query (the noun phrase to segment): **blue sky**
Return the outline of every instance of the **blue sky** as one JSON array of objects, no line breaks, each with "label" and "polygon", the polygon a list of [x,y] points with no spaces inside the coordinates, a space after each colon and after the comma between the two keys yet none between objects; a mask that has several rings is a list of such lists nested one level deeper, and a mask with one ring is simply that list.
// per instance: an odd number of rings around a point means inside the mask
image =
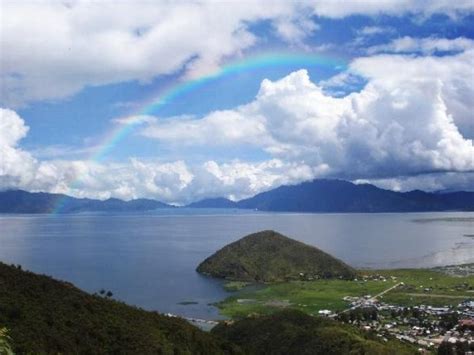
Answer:
[{"label": "blue sky", "polygon": [[[59,2],[29,3],[1,2],[6,21],[2,21],[1,132],[0,187],[66,193],[77,196],[134,198],[151,197],[180,204],[205,197],[223,196],[238,199],[281,185],[324,176],[373,183],[386,188],[406,190],[417,188],[432,190],[473,188],[472,115],[473,90],[474,8],[470,2],[385,2],[379,5],[362,1],[331,5],[320,1],[293,3],[276,1],[267,6],[232,3],[182,3],[178,5],[126,2],[112,9],[108,3],[73,2],[66,7]],[[254,67],[220,76],[221,69],[263,55],[270,57],[282,54],[323,58],[328,65],[305,65],[298,61]],[[217,73],[216,77],[144,114],[142,109],[174,87]],[[136,126],[120,139],[112,135],[131,122]],[[8,18],[21,18],[16,23]]]}]

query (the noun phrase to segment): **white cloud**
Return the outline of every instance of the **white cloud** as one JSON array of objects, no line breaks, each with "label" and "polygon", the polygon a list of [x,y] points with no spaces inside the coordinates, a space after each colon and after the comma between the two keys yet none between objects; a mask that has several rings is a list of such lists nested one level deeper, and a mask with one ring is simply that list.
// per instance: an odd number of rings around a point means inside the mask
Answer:
[{"label": "white cloud", "polygon": [[394,94],[403,92],[396,89],[398,85],[404,86],[410,84],[416,86],[417,82],[427,82],[438,83],[440,98],[445,106],[447,112],[463,136],[470,139],[474,138],[474,127],[472,123],[472,102],[474,102],[474,87],[472,83],[474,79],[474,73],[472,69],[472,64],[474,60],[474,48],[469,48],[462,52],[454,55],[446,55],[441,57],[433,56],[422,56],[414,57],[410,55],[396,55],[382,54],[354,60],[351,65],[352,73],[361,75],[375,84],[392,90]]},{"label": "white cloud", "polygon": [[416,38],[408,36],[395,39],[387,44],[379,45],[368,48],[368,53],[372,54],[381,52],[398,53],[414,53],[432,54],[436,52],[458,52],[470,49],[474,49],[474,41],[470,39],[462,37],[451,39],[431,37],[425,38]]},{"label": "white cloud", "polygon": [[32,158],[30,154],[17,147],[19,141],[26,136],[28,129],[23,120],[13,111],[5,109],[0,109],[0,186],[14,186],[24,184],[31,180],[35,177],[32,173],[35,169],[36,161]]},{"label": "white cloud", "polygon": [[308,166],[292,163],[285,163],[276,159],[255,163],[235,161],[221,164],[211,160],[200,164],[188,165],[185,161],[164,162],[135,159],[120,163],[100,163],[92,161],[74,160],[40,160],[34,157],[30,153],[19,148],[18,143],[26,134],[28,129],[23,120],[13,111],[6,109],[0,109],[0,189],[24,189],[30,191],[43,191],[68,194],[73,196],[105,199],[111,197],[129,199],[142,197],[153,198],[172,203],[186,203],[210,196],[225,196],[236,199],[252,196],[259,192],[282,184],[303,181],[316,175],[320,172]]},{"label": "white cloud", "polygon": [[[388,117],[377,123],[369,114],[364,118],[358,117],[361,112],[374,114],[380,110],[390,113],[386,106],[376,108],[375,102],[382,100],[372,92],[365,92],[365,98],[350,98],[343,109],[327,105],[339,105],[343,99],[325,98],[316,86],[310,82],[303,70],[274,83],[267,81],[262,86],[257,101],[241,108],[252,117],[252,112],[269,109],[273,99],[287,95],[287,101],[274,109],[275,120],[266,122],[274,126],[268,132],[279,139],[264,145],[276,158],[260,162],[246,162],[237,160],[221,163],[210,160],[195,165],[184,161],[162,162],[153,160],[133,159],[119,163],[100,163],[92,161],[38,160],[18,146],[19,140],[24,137],[28,129],[21,118],[13,111],[2,109],[0,117],[0,189],[18,188],[33,191],[44,191],[69,194],[74,196],[104,199],[111,197],[126,199],[145,197],[181,204],[208,197],[223,196],[238,200],[284,184],[292,184],[318,177],[337,176],[349,172],[347,177],[374,175],[388,173],[387,162],[392,164],[397,174],[429,166],[435,168],[472,169],[472,143],[459,138],[454,129],[440,116],[434,116],[432,124],[424,133],[426,141],[412,141],[416,126],[405,125],[401,131],[397,125],[383,124]],[[472,179],[472,173],[451,172],[439,174],[424,174],[407,178],[389,176],[369,179],[372,183],[395,189],[418,187],[436,190],[468,186]],[[231,136],[226,144],[232,145],[242,137]],[[338,115],[337,124],[327,122]],[[447,134],[440,133],[438,125],[447,130]],[[437,144],[429,146],[432,139],[439,139]],[[293,114],[290,121],[285,121],[285,115]],[[322,123],[310,122],[320,116]],[[353,110],[352,116],[347,116],[349,107]],[[466,161],[466,154],[471,156],[471,161]],[[308,101],[306,105],[302,105],[305,97]],[[320,102],[321,107],[312,108]]]},{"label": "white cloud", "polygon": [[325,173],[349,178],[388,177],[419,174],[434,171],[451,171],[466,172],[474,170],[471,115],[469,110],[474,98],[469,74],[474,56],[474,52],[467,51],[456,55],[441,57],[416,57],[396,55],[381,55],[357,59],[351,63],[349,73],[364,77],[368,82],[361,90],[340,98],[327,95],[321,87],[311,82],[305,70],[297,71],[278,81],[264,80],[256,99],[252,102],[232,110],[214,112],[205,117],[163,122],[158,121],[146,129],[146,135],[168,143],[176,142],[198,146],[209,144],[228,146],[245,145],[259,147],[278,160],[309,166],[315,168],[325,167]]},{"label": "white cloud", "polygon": [[418,14],[426,17],[436,13],[441,13],[456,17],[466,11],[474,11],[474,4],[469,0],[460,0],[456,1],[440,0],[429,1],[419,0],[379,0],[381,1],[355,0],[348,1],[342,0],[338,0],[328,1],[321,0],[312,2],[314,10],[318,15],[334,18],[341,18],[352,15],[366,15],[373,16],[383,14],[398,16],[409,14]]},{"label": "white cloud", "polygon": [[[277,1],[272,6],[259,2],[228,2],[222,3],[211,1],[189,2],[91,2],[87,1],[59,2],[15,2],[3,1],[0,43],[2,54],[0,61],[3,103],[11,106],[33,101],[61,98],[76,93],[87,85],[94,86],[133,80],[147,81],[158,75],[178,72],[186,65],[189,76],[197,76],[216,70],[224,57],[235,56],[256,42],[256,38],[248,28],[248,24],[263,20],[277,21],[284,18],[292,22],[298,8],[289,2]],[[311,26],[307,25],[300,28],[301,32]]]},{"label": "white cloud", "polygon": [[311,0],[294,2],[281,0],[267,1],[221,2],[206,0],[196,2],[140,1],[103,2],[75,1],[62,2],[58,1],[40,2],[2,0],[1,5],[0,46],[2,54],[0,58],[1,104],[12,107],[35,101],[60,99],[74,94],[87,86],[97,86],[135,80],[146,82],[159,75],[177,73],[184,69],[188,77],[195,77],[215,71],[227,58],[241,55],[244,51],[258,43],[259,39],[251,29],[254,24],[268,20],[282,39],[304,47],[304,38],[317,29],[318,25],[312,19],[312,15],[336,18],[357,14],[366,15],[386,14],[399,15],[410,13],[428,16],[434,13],[445,13],[453,15],[472,12],[474,7],[472,0],[452,1],[440,0],[427,2],[420,0],[350,1],[333,1]]},{"label": "white cloud", "polygon": [[450,172],[448,173],[436,173],[413,176],[407,176],[394,178],[380,179],[369,179],[354,181],[356,183],[369,183],[387,189],[397,191],[410,191],[414,190],[433,191],[472,191],[474,184],[474,173],[462,173]]},{"label": "white cloud", "polygon": [[105,198],[116,197],[127,199],[141,197],[154,198],[168,202],[183,203],[206,197],[226,196],[235,199],[246,197],[282,184],[295,183],[317,177],[339,177],[354,180],[365,179],[384,187],[406,190],[412,188],[442,189],[471,186],[474,167],[474,156],[471,106],[474,99],[471,74],[474,51],[468,48],[461,52],[440,57],[391,54],[381,54],[353,60],[345,76],[361,77],[367,82],[359,91],[340,97],[331,96],[319,85],[311,81],[306,70],[297,71],[277,81],[264,80],[255,99],[251,102],[231,110],[215,111],[203,117],[186,116],[167,119],[145,116],[118,118],[113,124],[143,124],[142,134],[152,139],[197,148],[208,145],[220,150],[238,145],[265,151],[271,157],[264,161],[250,162],[235,160],[220,162],[212,158],[200,163],[191,163],[185,160],[167,162],[152,160],[134,159],[119,163],[100,163],[88,161],[42,160],[21,148],[20,141],[29,131],[23,120],[13,110],[0,110],[0,188],[19,188],[34,191],[62,192],[81,197]]},{"label": "white cloud", "polygon": [[394,33],[395,29],[391,27],[371,26],[366,26],[362,28],[357,30],[356,33],[361,36],[372,36],[380,34],[390,33]]},{"label": "white cloud", "polygon": [[227,145],[229,142],[242,144],[246,143],[253,144],[255,140],[267,138],[265,125],[254,117],[248,117],[236,111],[228,110],[230,111],[217,111],[210,114],[202,119],[198,119],[192,116],[184,116],[166,120],[156,121],[142,130],[142,134],[147,137],[165,141],[169,144],[177,144],[181,146],[196,145]]}]

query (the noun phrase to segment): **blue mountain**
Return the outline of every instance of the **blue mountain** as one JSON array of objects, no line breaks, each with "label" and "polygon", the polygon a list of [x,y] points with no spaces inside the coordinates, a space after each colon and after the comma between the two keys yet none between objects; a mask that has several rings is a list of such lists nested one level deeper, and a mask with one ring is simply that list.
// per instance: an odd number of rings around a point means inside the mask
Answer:
[{"label": "blue mountain", "polygon": [[[434,193],[417,190],[406,192],[398,192],[382,189],[369,184],[356,184],[341,180],[318,179],[296,185],[283,186],[258,194],[253,197],[236,202],[226,200],[230,206],[245,209],[255,209],[265,211],[310,212],[409,212],[432,211],[474,211],[474,192],[460,191],[456,192]],[[216,199],[199,201],[199,206],[204,206]],[[222,207],[226,205],[225,199],[217,199]]]},{"label": "blue mountain", "polygon": [[145,211],[161,208],[169,208],[174,207],[161,202],[149,199],[137,199],[129,201],[125,201],[113,198],[105,200],[84,199],[80,199],[61,194],[41,193],[33,193],[21,190],[0,191],[0,213],[50,213],[56,211],[61,213],[94,212]]}]

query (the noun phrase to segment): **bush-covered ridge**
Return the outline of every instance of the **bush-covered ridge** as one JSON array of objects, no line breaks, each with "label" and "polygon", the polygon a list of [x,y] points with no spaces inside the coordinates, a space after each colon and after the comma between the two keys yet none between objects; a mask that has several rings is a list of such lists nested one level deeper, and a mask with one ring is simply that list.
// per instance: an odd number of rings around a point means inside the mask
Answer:
[{"label": "bush-covered ridge", "polygon": [[197,271],[201,273],[215,277],[244,281],[269,282],[283,281],[301,279],[309,280],[317,278],[339,278],[350,279],[354,277],[356,273],[354,269],[337,259],[315,247],[293,240],[274,231],[268,230],[249,235],[224,247],[198,265]]},{"label": "bush-covered ridge", "polygon": [[310,354],[314,355],[321,354],[329,355],[334,354],[376,354],[380,355],[387,354],[415,354],[417,349],[394,340],[390,340],[386,343],[382,343],[377,337],[367,333],[362,333],[359,329],[324,318],[309,316],[299,311],[293,310],[285,310],[271,315],[246,318],[229,325],[221,324],[213,329],[212,333],[240,346],[246,354]]},{"label": "bush-covered ridge", "polygon": [[57,281],[49,277],[23,271],[11,266],[0,263],[0,328],[6,327],[11,338],[11,344],[15,353],[54,354],[62,353],[101,354],[217,354],[234,353],[238,351],[220,341],[213,335],[206,333],[178,318],[170,318],[155,312],[149,312],[112,300],[97,296],[90,295],[78,289],[69,283]]}]

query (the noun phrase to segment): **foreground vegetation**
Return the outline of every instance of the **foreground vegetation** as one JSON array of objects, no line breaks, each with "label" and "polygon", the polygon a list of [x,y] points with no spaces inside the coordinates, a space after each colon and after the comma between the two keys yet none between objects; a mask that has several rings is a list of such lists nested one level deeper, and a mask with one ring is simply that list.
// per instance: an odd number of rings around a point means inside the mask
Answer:
[{"label": "foreground vegetation", "polygon": [[474,276],[457,277],[448,275],[440,271],[420,269],[361,271],[355,280],[340,280],[336,279],[307,281],[297,281],[268,284],[262,288],[245,288],[218,304],[222,314],[235,318],[241,318],[254,314],[270,314],[283,308],[290,308],[299,310],[313,315],[324,309],[335,311],[340,311],[348,307],[349,302],[343,300],[345,296],[360,297],[367,295],[374,296],[395,285],[404,283],[379,298],[383,302],[404,306],[425,305],[437,306],[458,305],[462,300],[474,297]]},{"label": "foreground vegetation", "polygon": [[155,312],[149,312],[103,297],[90,295],[76,288],[71,284],[57,281],[49,277],[34,274],[0,263],[0,328],[7,327],[9,337],[3,336],[2,342],[9,342],[15,353],[22,354],[27,353],[42,354],[75,353],[88,354],[107,353],[122,354],[126,353],[141,354],[159,353],[164,354],[219,354],[239,352],[236,347],[226,344],[215,337],[198,329],[179,318],[167,317]]},{"label": "foreground vegetation", "polygon": [[246,318],[230,325],[222,324],[213,329],[212,333],[240,346],[246,354],[370,354],[417,354],[417,348],[389,338],[384,344],[374,335],[370,333],[363,333],[354,327],[321,317],[311,317],[302,312],[291,310],[284,310],[268,316]]},{"label": "foreground vegetation", "polygon": [[391,339],[386,342],[368,333],[332,320],[309,316],[301,312],[285,309],[268,317],[253,317],[230,324],[220,324],[210,333],[205,333],[182,319],[145,311],[99,295],[90,295],[65,282],[58,281],[46,276],[39,275],[0,263],[0,354],[53,354],[253,354],[343,354],[347,353],[368,354],[408,354],[413,352],[411,347]]}]

